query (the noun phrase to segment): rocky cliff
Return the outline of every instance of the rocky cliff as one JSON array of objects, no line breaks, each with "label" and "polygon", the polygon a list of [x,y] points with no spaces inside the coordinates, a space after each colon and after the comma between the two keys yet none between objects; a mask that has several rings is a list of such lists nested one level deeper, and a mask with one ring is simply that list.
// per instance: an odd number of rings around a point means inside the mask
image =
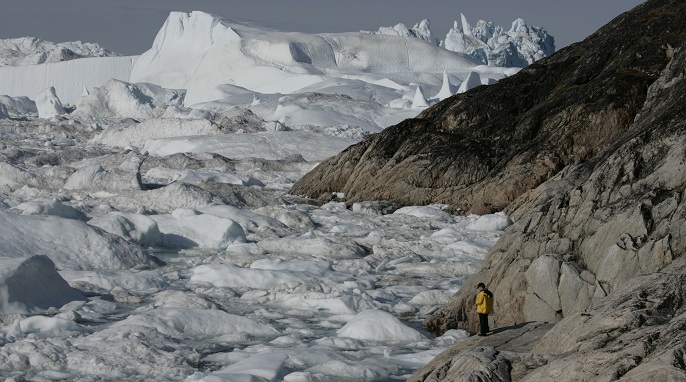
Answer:
[{"label": "rocky cliff", "polygon": [[418,118],[393,126],[323,163],[294,187],[292,192],[318,196],[331,191],[346,191],[350,200],[389,199],[401,203],[444,202],[465,208],[482,203],[506,210],[514,221],[487,257],[480,272],[472,276],[451,300],[424,323],[425,328],[438,334],[452,328],[475,329],[474,294],[477,282],[486,282],[495,293],[494,334],[484,339],[475,337],[443,353],[409,380],[414,381],[466,380],[501,381],[686,380],[686,284],[686,78],[686,1],[650,0],[612,21],[587,39],[535,64],[506,80],[453,97],[422,113]]},{"label": "rocky cliff", "polygon": [[[553,177],[515,200],[506,208],[516,222],[503,236],[488,256],[483,266],[450,301],[425,323],[425,328],[439,333],[450,328],[461,327],[473,330],[476,324],[472,305],[476,283],[482,281],[490,285],[496,296],[494,322],[501,332],[484,342],[473,341],[440,356],[413,377],[412,381],[456,380],[481,376],[482,380],[568,381],[624,380],[631,381],[686,380],[686,308],[684,301],[686,294],[686,194],[686,34],[681,36],[682,42],[664,41],[663,53],[668,63],[646,92],[643,104],[626,131],[597,154],[579,163],[567,166]],[[684,3],[663,1],[650,1],[614,21],[664,19]],[[530,336],[518,326],[539,327],[531,322],[557,323],[543,335]],[[512,350],[513,342],[525,345]]]},{"label": "rocky cliff", "polygon": [[[683,188],[686,183],[684,118],[686,87],[682,82],[686,65],[684,49],[674,41],[663,41],[658,50],[667,64],[643,95],[642,107],[633,116],[634,122],[628,125],[623,133],[597,148],[597,154],[566,166],[552,178],[523,194],[506,208],[515,223],[502,237],[486,259],[481,272],[470,280],[475,285],[477,279],[488,283],[498,297],[496,324],[510,324],[534,320],[557,321],[568,315],[591,307],[635,276],[659,271],[683,253],[682,236],[686,229],[686,222],[681,221],[686,214],[681,204]],[[468,313],[471,307],[471,292],[466,284],[465,294],[458,294],[448,306],[427,324],[433,331],[440,332],[456,325],[469,328]],[[650,1],[615,20],[610,26],[632,22],[639,26],[644,20],[661,19],[666,26],[675,6],[686,7],[686,2]],[[610,34],[621,33],[622,29],[605,27],[589,39],[601,38],[608,30]],[[618,127],[608,123],[603,130],[614,130]],[[604,141],[600,133],[597,142]]]}]

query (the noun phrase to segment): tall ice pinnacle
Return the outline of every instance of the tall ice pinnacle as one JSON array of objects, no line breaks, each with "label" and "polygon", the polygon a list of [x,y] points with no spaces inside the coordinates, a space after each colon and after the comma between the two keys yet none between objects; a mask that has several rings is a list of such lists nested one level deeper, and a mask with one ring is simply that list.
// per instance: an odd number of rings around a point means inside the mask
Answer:
[{"label": "tall ice pinnacle", "polygon": [[461,17],[462,31],[465,36],[473,36],[471,27],[463,13],[460,14]]}]

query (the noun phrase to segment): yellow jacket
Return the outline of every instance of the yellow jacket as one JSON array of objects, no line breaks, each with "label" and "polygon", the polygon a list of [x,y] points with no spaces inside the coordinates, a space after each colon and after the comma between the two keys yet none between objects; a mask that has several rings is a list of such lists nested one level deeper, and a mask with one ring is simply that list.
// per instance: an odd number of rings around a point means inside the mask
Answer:
[{"label": "yellow jacket", "polygon": [[493,305],[493,299],[492,294],[487,293],[484,291],[480,291],[476,297],[477,313],[488,314],[492,313]]}]

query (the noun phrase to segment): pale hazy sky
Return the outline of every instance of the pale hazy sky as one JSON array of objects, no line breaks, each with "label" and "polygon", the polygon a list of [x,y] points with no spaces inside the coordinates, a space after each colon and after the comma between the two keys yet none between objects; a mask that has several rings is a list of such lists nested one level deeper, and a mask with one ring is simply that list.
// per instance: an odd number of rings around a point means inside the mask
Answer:
[{"label": "pale hazy sky", "polygon": [[480,19],[491,21],[508,29],[515,18],[522,17],[529,25],[542,27],[555,37],[557,49],[582,40],[615,17],[643,2],[638,0],[497,0],[475,1],[444,0],[208,0],[2,0],[0,7],[0,39],[32,36],[55,42],[77,41],[98,43],[105,48],[120,54],[133,55],[142,53],[150,48],[157,32],[171,11],[187,11],[200,10],[234,20],[251,22],[286,31],[297,31],[310,33],[327,32],[349,32],[363,30],[377,30],[381,26],[390,26],[403,22],[408,28],[426,17],[431,23],[431,29],[435,36],[442,40],[462,12],[473,26]]}]

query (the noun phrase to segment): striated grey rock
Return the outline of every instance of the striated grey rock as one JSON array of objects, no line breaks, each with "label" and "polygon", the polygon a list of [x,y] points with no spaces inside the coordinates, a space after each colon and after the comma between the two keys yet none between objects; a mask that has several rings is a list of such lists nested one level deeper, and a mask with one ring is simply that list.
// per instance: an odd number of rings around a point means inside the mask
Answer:
[{"label": "striated grey rock", "polygon": [[514,381],[532,369],[545,365],[548,361],[546,357],[533,353],[533,349],[544,335],[553,325],[541,322],[530,323],[494,330],[488,337],[472,337],[443,352],[436,357],[426,366],[413,375],[407,382],[470,381]]},{"label": "striated grey rock", "polygon": [[408,381],[517,381],[536,382],[559,381],[621,381],[644,382],[686,380],[685,356],[686,352],[686,307],[683,300],[686,295],[686,257],[681,257],[660,272],[636,277],[624,284],[622,289],[610,295],[594,308],[569,315],[556,324],[536,322],[496,329],[487,337],[473,337],[445,351],[412,376]]},{"label": "striated grey rock", "polygon": [[[504,329],[530,322],[548,322],[554,325],[528,348],[511,355],[498,348],[489,363],[508,362],[512,366],[509,376],[498,375],[496,367],[479,378],[484,381],[518,380],[525,381],[645,381],[686,380],[686,309],[684,302],[686,294],[686,174],[686,35],[682,34],[678,43],[662,43],[659,52],[667,63],[645,91],[645,97],[631,124],[595,154],[580,162],[568,164],[548,180],[522,194],[505,208],[514,221],[488,255],[480,271],[471,277],[456,295],[424,322],[425,329],[439,333],[456,327],[474,331],[478,325],[474,308],[474,286],[484,281],[495,294],[494,327]],[[606,44],[613,42],[631,25],[640,29],[655,20],[653,34],[668,33],[675,18],[685,16],[682,2],[651,0],[618,18],[589,39],[560,53],[568,54],[591,40]],[[471,380],[471,373],[459,370],[431,379],[438,366],[432,363],[412,377],[413,381],[446,380]],[[518,361],[533,356],[541,356],[546,362],[528,365],[525,370],[514,368]],[[458,362],[473,351],[473,345],[450,355],[444,362]],[[614,125],[609,124],[595,132],[600,137]],[[603,76],[602,72],[586,72],[589,78]],[[634,66],[634,75],[646,74]],[[654,39],[646,35],[640,43]],[[601,100],[597,107],[607,107]]]},{"label": "striated grey rock", "polygon": [[524,380],[531,381],[558,380],[613,380],[617,379],[635,381],[685,380],[684,353],[686,349],[686,333],[683,329],[686,322],[686,311],[683,303],[686,290],[686,258],[680,258],[662,271],[633,279],[623,285],[622,290],[612,294],[596,308],[586,312],[577,312],[567,317],[545,334],[532,352],[547,354],[550,358],[548,364],[531,372]]},{"label": "striated grey rock", "polygon": [[542,320],[549,321],[557,321],[560,317],[559,313],[561,310],[561,300],[558,291],[558,286],[560,278],[562,261],[559,256],[549,255],[544,255],[534,259],[524,274],[527,282],[527,295],[526,304],[524,307],[525,311],[537,311]]},{"label": "striated grey rock", "polygon": [[[686,228],[686,206],[683,202],[686,183],[686,164],[682,158],[686,149],[686,112],[683,101],[686,90],[683,73],[686,62],[686,49],[681,49],[648,92],[648,98],[639,117],[627,133],[601,155],[582,164],[568,167],[550,180],[525,194],[509,206],[508,210],[515,221],[488,256],[480,273],[474,277],[488,283],[496,295],[497,323],[511,323],[538,320],[556,321],[568,314],[591,307],[635,277],[659,271],[684,253],[686,244],[683,239]],[[447,329],[461,321],[460,326],[471,327],[465,311],[458,313],[460,306],[469,306],[471,297],[457,294],[445,312],[438,312],[444,319],[432,318],[426,326],[439,331],[444,324]],[[557,259],[559,269],[546,255],[553,253],[567,255]]]}]

